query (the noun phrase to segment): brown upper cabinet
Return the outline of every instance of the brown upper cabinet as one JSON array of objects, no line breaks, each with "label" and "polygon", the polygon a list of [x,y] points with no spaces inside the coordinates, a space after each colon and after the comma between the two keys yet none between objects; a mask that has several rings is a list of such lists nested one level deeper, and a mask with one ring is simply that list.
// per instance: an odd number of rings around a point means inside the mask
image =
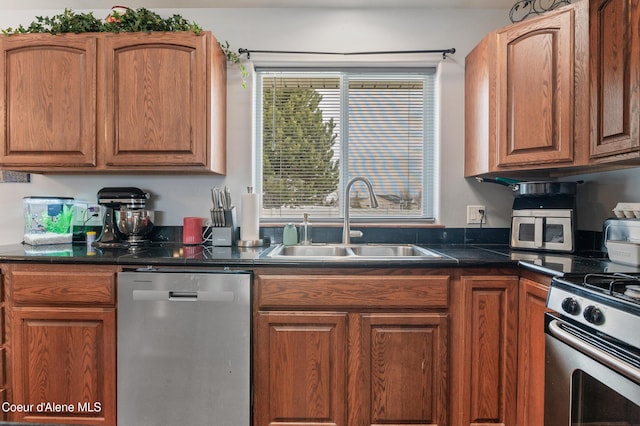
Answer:
[{"label": "brown upper cabinet", "polygon": [[588,5],[584,0],[573,4],[488,34],[466,58],[465,85],[465,176],[564,167],[586,162],[587,150],[575,142],[588,139]]},{"label": "brown upper cabinet", "polygon": [[593,162],[623,161],[638,163],[640,156],[640,8],[638,0],[591,0],[590,5],[590,50],[591,136],[591,158]]},{"label": "brown upper cabinet", "polygon": [[0,37],[0,169],[41,172],[94,172],[117,171],[210,172],[222,174],[226,173],[226,58],[212,33],[165,32],[159,33],[107,33],[54,35],[44,34],[23,34]]},{"label": "brown upper cabinet", "polygon": [[0,163],[6,167],[26,167],[39,165],[44,168],[62,167],[96,167],[97,105],[96,97],[97,37],[89,35],[57,36],[34,34],[0,37],[0,79],[2,86],[0,93],[1,128],[0,137]]}]

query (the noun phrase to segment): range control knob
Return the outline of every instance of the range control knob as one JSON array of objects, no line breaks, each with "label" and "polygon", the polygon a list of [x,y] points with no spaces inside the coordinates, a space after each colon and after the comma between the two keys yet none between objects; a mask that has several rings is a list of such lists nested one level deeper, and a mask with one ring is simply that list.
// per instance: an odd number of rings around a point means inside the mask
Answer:
[{"label": "range control knob", "polygon": [[580,311],[580,306],[578,302],[575,298],[571,297],[567,297],[562,301],[561,306],[564,311],[569,314],[573,315],[577,315]]},{"label": "range control knob", "polygon": [[584,313],[584,318],[590,323],[596,325],[600,325],[605,322],[605,318],[603,312],[598,307],[590,305],[585,308]]}]

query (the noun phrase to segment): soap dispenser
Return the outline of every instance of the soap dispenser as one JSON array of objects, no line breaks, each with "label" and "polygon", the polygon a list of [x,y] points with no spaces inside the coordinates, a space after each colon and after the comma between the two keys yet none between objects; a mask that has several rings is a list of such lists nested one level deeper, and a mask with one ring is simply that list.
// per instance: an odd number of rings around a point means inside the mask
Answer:
[{"label": "soap dispenser", "polygon": [[308,214],[304,212],[303,221],[299,227],[300,240],[300,244],[305,245],[310,245],[312,242],[312,235],[311,237],[312,225],[308,219]]},{"label": "soap dispenser", "polygon": [[296,227],[291,223],[289,223],[285,225],[283,232],[283,245],[287,246],[292,245],[296,245],[298,241],[298,237]]}]

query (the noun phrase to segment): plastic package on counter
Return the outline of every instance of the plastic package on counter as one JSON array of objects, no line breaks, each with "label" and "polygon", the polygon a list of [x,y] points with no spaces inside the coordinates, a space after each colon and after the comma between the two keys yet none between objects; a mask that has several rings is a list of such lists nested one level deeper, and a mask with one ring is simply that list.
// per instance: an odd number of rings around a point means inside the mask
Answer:
[{"label": "plastic package on counter", "polygon": [[640,220],[634,219],[612,219],[614,218],[605,220],[603,227],[603,234],[602,251],[607,252],[607,242],[611,240],[616,241],[627,241],[640,243]]},{"label": "plastic package on counter", "polygon": [[629,219],[634,218],[640,218],[640,203],[619,202],[613,210],[614,213],[617,218],[627,218]]},{"label": "plastic package on counter", "polygon": [[640,265],[640,244],[627,241],[621,241],[609,240],[606,244],[607,246],[609,259],[613,262],[620,263],[625,265],[636,266]]}]

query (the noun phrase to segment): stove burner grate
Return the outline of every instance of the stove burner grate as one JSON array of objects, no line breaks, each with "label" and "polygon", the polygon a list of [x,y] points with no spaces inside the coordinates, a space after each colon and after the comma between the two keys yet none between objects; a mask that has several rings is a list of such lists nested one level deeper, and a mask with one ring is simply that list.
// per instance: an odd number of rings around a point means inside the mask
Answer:
[{"label": "stove burner grate", "polygon": [[633,275],[621,273],[611,273],[607,274],[597,273],[585,274],[582,285],[586,288],[589,288],[609,295],[631,301],[636,303],[640,303],[640,275]]},{"label": "stove burner grate", "polygon": [[640,285],[630,284],[632,285],[627,285],[625,290],[624,295],[633,299],[640,300]]}]

